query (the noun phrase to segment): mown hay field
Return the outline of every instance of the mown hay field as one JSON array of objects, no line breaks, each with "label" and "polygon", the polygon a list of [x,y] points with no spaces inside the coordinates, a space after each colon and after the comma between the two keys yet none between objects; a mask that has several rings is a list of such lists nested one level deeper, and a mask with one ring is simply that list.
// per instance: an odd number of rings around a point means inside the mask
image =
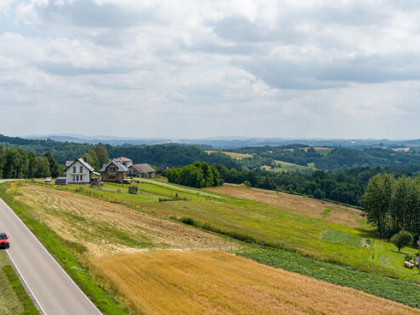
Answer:
[{"label": "mown hay field", "polygon": [[260,202],[272,206],[277,207],[290,212],[335,223],[358,228],[365,227],[366,225],[361,215],[361,211],[353,208],[340,205],[311,198],[268,190],[246,187],[242,185],[229,184],[225,184],[219,187],[206,188],[205,190],[233,197]]},{"label": "mown hay field", "polygon": [[420,314],[419,310],[414,309],[352,289],[336,286],[307,277],[262,265],[243,258],[222,252],[185,252],[160,251],[147,253],[123,254],[94,258],[90,262],[99,277],[113,284],[113,288],[117,293],[127,297],[131,308],[139,313],[154,314],[322,314],[372,314],[373,309],[376,314]]},{"label": "mown hay field", "polygon": [[179,250],[189,250],[229,248],[239,248],[238,244],[215,235],[198,230],[192,227],[165,220],[119,204],[104,201],[73,193],[32,185],[25,185],[19,190],[21,194],[16,196],[17,201],[24,205],[27,212],[39,221],[47,226],[64,240],[76,247],[83,247],[88,255],[98,255],[109,252],[137,251],[160,248],[171,248]]}]

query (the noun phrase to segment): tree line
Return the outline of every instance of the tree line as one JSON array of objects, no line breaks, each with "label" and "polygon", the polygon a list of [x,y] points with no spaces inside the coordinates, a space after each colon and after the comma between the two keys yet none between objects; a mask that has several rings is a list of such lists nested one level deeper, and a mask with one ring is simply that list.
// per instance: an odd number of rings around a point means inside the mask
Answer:
[{"label": "tree line", "polygon": [[395,177],[408,176],[412,175],[408,172],[403,170],[376,167],[376,168],[363,167],[346,170],[335,174],[327,171],[319,170],[303,173],[298,172],[278,173],[271,172],[259,169],[249,171],[226,167],[225,165],[215,164],[223,181],[229,183],[241,184],[244,183],[249,186],[254,187],[273,190],[277,190],[290,193],[304,195],[320,199],[326,199],[345,203],[357,206],[361,206],[361,199],[371,177],[384,173],[392,173]]},{"label": "tree line", "polygon": [[65,168],[56,161],[50,152],[46,152],[43,156],[37,156],[32,152],[27,152],[22,149],[16,149],[6,148],[0,143],[0,178],[39,178],[52,176],[53,177],[57,177],[62,175]]},{"label": "tree line", "polygon": [[420,178],[414,179],[404,176],[396,179],[392,174],[378,174],[370,179],[369,183],[363,197],[362,202],[365,209],[364,211],[368,221],[376,227],[381,236],[389,239],[393,235],[399,231],[404,230],[412,234],[417,239],[420,233]]},{"label": "tree line", "polygon": [[187,186],[199,188],[206,187],[210,187],[219,186],[223,184],[223,182],[220,177],[220,174],[216,168],[212,166],[205,162],[198,162],[198,161],[190,165],[185,166],[181,168],[173,168],[167,171],[165,175],[167,176],[169,182]]}]

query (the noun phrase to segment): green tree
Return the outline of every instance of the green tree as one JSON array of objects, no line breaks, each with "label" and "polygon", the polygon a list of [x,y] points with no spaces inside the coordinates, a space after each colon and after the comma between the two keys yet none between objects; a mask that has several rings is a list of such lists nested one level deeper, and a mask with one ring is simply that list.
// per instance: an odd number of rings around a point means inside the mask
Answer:
[{"label": "green tree", "polygon": [[60,176],[60,167],[58,163],[50,152],[46,152],[44,155],[45,158],[47,158],[49,165],[50,175],[49,176],[56,178]]},{"label": "green tree", "polygon": [[102,167],[102,165],[108,163],[109,159],[109,155],[107,149],[102,145],[101,144],[94,146],[91,150],[91,152],[95,152],[98,162],[98,168]]},{"label": "green tree", "polygon": [[368,222],[374,224],[378,229],[379,233],[383,236],[385,236],[388,228],[387,215],[390,211],[392,204],[393,191],[395,180],[391,174],[381,174],[373,177],[369,182],[368,186],[362,199],[362,203],[365,208],[364,212],[367,218]]},{"label": "green tree", "polygon": [[47,177],[51,176],[51,173],[49,167],[49,162],[47,158],[45,157],[38,157],[37,160],[37,168],[36,177],[39,178]]},{"label": "green tree", "polygon": [[398,249],[399,253],[401,250],[401,248],[408,246],[413,243],[413,235],[410,233],[406,231],[403,230],[398,233],[392,236],[390,240],[391,243],[395,245]]}]

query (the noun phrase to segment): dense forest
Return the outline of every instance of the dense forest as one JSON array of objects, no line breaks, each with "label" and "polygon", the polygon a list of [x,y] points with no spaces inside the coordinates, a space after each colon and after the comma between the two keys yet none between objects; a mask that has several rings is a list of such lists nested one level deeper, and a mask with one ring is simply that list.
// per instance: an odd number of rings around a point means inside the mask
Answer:
[{"label": "dense forest", "polygon": [[[166,145],[138,146],[124,145],[126,146],[116,146],[106,145],[104,146],[108,152],[110,158],[114,158],[124,156],[132,159],[134,163],[149,163],[155,165],[160,168],[171,167],[180,167],[194,163],[196,161],[203,161],[211,164],[216,163],[221,163],[231,167],[238,167],[237,163],[227,155],[220,153],[208,155],[204,150],[197,146],[191,145],[181,145],[170,144]],[[69,160],[74,160],[83,156],[87,152],[89,152],[96,146],[88,144],[83,144],[64,142],[58,142],[50,140],[31,140],[0,135],[0,143],[3,143],[5,147],[17,149],[18,148],[22,149],[27,152],[32,152],[37,156],[41,156],[49,151],[59,163],[62,164]],[[97,166],[93,163],[92,166]]]},{"label": "dense forest", "polygon": [[328,170],[334,172],[338,172],[346,169],[362,167],[378,167],[401,168],[411,172],[420,172],[420,154],[414,151],[408,152],[396,152],[390,149],[376,148],[365,148],[361,150],[350,148],[339,147],[331,148],[324,148],[327,150],[315,150],[314,148],[298,144],[276,147],[251,147],[234,150],[233,152],[254,154],[253,158],[241,160],[241,164],[256,165],[261,164],[262,158],[265,165],[272,165],[277,160],[305,166],[312,163],[317,169]]}]

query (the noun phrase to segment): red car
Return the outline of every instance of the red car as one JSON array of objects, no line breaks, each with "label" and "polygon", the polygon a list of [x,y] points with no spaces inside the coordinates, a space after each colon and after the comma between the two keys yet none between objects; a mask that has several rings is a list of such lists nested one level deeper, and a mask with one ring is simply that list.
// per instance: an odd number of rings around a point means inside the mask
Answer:
[{"label": "red car", "polygon": [[0,249],[7,249],[9,248],[9,244],[8,237],[6,233],[0,233]]}]

